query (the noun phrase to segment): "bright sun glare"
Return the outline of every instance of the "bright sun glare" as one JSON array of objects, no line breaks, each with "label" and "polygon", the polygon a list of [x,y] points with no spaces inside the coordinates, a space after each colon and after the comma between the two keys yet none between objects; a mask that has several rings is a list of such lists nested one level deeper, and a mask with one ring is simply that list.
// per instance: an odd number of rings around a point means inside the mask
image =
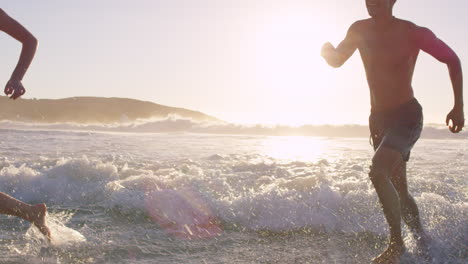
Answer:
[{"label": "bright sun glare", "polygon": [[255,72],[256,89],[262,90],[261,99],[258,111],[235,121],[246,124],[259,123],[274,125],[278,124],[292,126],[298,126],[308,124],[334,124],[333,120],[327,120],[321,119],[320,110],[330,107],[324,101],[318,99],[329,84],[333,73],[319,55],[321,46],[333,31],[321,22],[318,17],[303,11],[292,9],[288,11],[273,12],[258,22],[255,31],[255,36],[250,36],[256,41],[251,60],[255,62],[251,69]]},{"label": "bright sun glare", "polygon": [[290,137],[271,137],[266,139],[263,143],[263,153],[267,156],[276,159],[274,160],[303,161],[317,161],[323,158],[325,150],[327,150],[326,141],[319,138],[305,137],[298,137],[292,136]]}]

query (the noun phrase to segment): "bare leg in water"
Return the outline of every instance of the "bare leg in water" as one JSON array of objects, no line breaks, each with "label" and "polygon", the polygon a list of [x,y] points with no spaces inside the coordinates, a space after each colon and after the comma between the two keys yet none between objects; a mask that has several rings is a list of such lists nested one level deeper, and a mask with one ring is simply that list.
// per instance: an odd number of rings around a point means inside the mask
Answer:
[{"label": "bare leg in water", "polygon": [[401,214],[404,221],[415,238],[417,242],[417,248],[425,257],[429,257],[428,248],[431,240],[429,236],[424,232],[421,222],[420,223],[419,211],[414,199],[409,192],[407,187],[406,162],[402,162],[400,166],[396,167],[392,174],[391,180],[399,196],[400,202]]},{"label": "bare leg in water", "polygon": [[373,157],[371,170],[369,175],[377,193],[381,205],[390,230],[390,239],[388,247],[381,255],[373,259],[373,263],[399,263],[400,258],[405,250],[404,243],[401,234],[401,213],[400,202],[398,193],[390,179],[393,169],[400,166],[403,161],[401,154],[394,150],[384,147],[378,149]]},{"label": "bare leg in water", "polygon": [[5,214],[14,216],[19,217],[30,222],[35,225],[46,238],[50,241],[51,237],[50,231],[46,224],[45,218],[47,212],[47,208],[45,204],[41,204],[31,205],[18,200],[0,191],[0,214]]}]

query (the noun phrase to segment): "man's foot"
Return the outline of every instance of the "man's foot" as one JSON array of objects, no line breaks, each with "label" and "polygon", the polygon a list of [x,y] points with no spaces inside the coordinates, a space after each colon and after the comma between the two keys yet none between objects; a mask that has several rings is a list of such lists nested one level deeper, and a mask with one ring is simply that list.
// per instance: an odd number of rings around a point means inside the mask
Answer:
[{"label": "man's foot", "polygon": [[392,242],[386,250],[380,255],[372,260],[372,263],[377,264],[396,264],[400,263],[400,259],[403,254],[405,251],[404,245],[401,243],[396,243]]},{"label": "man's foot", "polygon": [[45,204],[36,204],[38,205],[34,205],[34,217],[31,222],[35,225],[44,236],[50,241],[51,239],[51,234],[49,229],[46,224],[46,220],[47,208]]},{"label": "man's foot", "polygon": [[417,254],[423,258],[428,261],[430,261],[432,258],[430,251],[432,239],[431,240],[430,236],[425,233],[420,234],[422,235],[415,236],[417,250]]}]

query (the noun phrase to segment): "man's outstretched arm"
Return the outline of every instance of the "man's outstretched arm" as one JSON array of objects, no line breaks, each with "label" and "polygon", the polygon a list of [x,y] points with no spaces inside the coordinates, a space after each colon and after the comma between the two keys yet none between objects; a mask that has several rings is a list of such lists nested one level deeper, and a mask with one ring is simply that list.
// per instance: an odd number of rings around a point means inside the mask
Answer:
[{"label": "man's outstretched arm", "polygon": [[447,116],[446,121],[447,126],[452,120],[452,124],[449,128],[453,133],[457,133],[461,131],[464,126],[464,114],[463,109],[464,105],[463,100],[463,79],[461,63],[459,58],[451,48],[441,40],[437,38],[433,32],[426,28],[417,28],[417,41],[419,48],[432,56],[441,62],[444,63],[448,66],[449,73],[453,88],[454,96],[454,107]]},{"label": "man's outstretched arm", "polygon": [[349,29],[347,33],[346,38],[339,44],[336,49],[330,42],[325,43],[322,48],[321,52],[321,56],[325,59],[330,66],[337,68],[341,66],[350,58],[357,48],[357,23],[354,23]]},{"label": "man's outstretched arm", "polygon": [[21,96],[25,91],[23,87],[21,82],[34,57],[37,48],[38,42],[36,38],[26,29],[19,23],[9,16],[0,8],[0,30],[6,33],[17,40],[22,43],[22,48],[20,56],[18,63],[9,80],[5,88],[5,92],[7,95],[12,94],[11,98],[15,99]]}]

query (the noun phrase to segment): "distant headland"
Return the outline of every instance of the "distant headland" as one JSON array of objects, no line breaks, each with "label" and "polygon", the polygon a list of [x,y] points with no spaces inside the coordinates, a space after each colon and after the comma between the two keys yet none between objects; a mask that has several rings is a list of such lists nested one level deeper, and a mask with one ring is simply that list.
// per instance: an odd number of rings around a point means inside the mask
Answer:
[{"label": "distant headland", "polygon": [[76,97],[60,99],[19,99],[14,101],[5,96],[0,96],[0,121],[14,121],[44,123],[68,123],[91,124],[99,123],[103,124],[110,123],[115,123],[130,122],[141,119],[148,119],[167,118],[171,116],[175,116],[196,121],[221,121],[216,118],[197,111],[166,106],[150,102],[124,98],[81,97]]}]

